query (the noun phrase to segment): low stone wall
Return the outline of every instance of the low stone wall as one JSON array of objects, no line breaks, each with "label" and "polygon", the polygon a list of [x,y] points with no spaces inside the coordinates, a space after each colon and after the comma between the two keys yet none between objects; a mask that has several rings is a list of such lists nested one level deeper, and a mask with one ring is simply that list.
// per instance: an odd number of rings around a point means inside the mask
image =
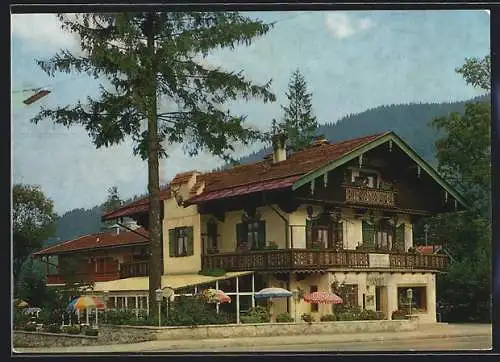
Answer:
[{"label": "low stone wall", "polygon": [[59,347],[85,345],[124,344],[135,343],[153,340],[180,340],[203,339],[215,339],[247,337],[287,336],[298,335],[325,334],[373,333],[382,332],[399,332],[416,330],[419,322],[404,320],[378,320],[374,321],[356,321],[301,323],[277,323],[216,325],[206,326],[175,327],[123,326],[103,325],[99,326],[99,336],[94,336],[59,334],[40,332],[14,331],[14,347]]},{"label": "low stone wall", "polygon": [[136,343],[153,340],[157,338],[155,328],[136,327],[118,328],[114,326],[99,326],[99,336],[74,335],[59,333],[33,332],[23,331],[14,331],[13,343],[14,347],[46,347],[59,346],[64,347],[68,346],[91,345],[120,344]]},{"label": "low stone wall", "polygon": [[198,326],[194,327],[163,327],[157,330],[157,340],[203,339],[212,339],[246,337],[256,337],[296,335],[327,334],[367,333],[388,332],[399,332],[417,330],[418,323],[413,321],[403,320],[390,321],[386,320],[377,320],[373,321],[352,321],[332,322],[300,323],[272,323],[258,324]]},{"label": "low stone wall", "polygon": [[62,346],[62,347],[80,345],[96,345],[99,337],[93,336],[77,335],[73,335],[57,333],[38,332],[20,331],[15,330],[13,334],[13,347],[39,347]]}]

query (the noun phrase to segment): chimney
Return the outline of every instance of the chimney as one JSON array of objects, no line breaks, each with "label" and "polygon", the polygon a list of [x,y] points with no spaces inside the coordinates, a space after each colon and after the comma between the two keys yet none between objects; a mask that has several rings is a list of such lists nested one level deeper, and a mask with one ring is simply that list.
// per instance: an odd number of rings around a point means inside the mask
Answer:
[{"label": "chimney", "polygon": [[328,140],[323,136],[325,135],[320,135],[316,137],[315,137],[311,143],[311,147],[316,147],[329,144]]},{"label": "chimney", "polygon": [[272,137],[273,153],[273,163],[277,163],[286,160],[287,153],[286,152],[286,136],[283,134],[277,134]]}]

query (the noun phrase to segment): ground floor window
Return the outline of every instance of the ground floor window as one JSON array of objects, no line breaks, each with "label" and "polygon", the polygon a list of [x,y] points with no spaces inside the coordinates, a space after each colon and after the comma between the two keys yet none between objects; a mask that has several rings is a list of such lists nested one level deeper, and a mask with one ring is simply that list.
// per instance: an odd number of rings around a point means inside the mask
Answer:
[{"label": "ground floor window", "polygon": [[[398,287],[398,309],[401,310],[409,311],[411,303],[412,313],[425,312],[427,311],[427,294],[426,287],[422,286],[418,287],[412,286],[407,287]],[[408,289],[412,289],[412,295],[411,302],[408,298]]]},{"label": "ground floor window", "polygon": [[116,308],[119,309],[124,309],[125,307],[125,298],[123,297],[117,297],[116,300]]}]

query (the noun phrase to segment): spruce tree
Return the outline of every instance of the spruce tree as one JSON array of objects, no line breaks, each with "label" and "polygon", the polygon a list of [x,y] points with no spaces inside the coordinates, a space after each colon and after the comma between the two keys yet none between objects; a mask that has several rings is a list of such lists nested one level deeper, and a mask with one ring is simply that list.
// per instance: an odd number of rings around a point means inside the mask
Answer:
[{"label": "spruce tree", "polygon": [[[255,85],[240,73],[227,72],[217,68],[207,67],[202,61],[212,50],[220,48],[234,48],[237,44],[249,45],[253,39],[268,32],[272,25],[231,12],[131,12],[69,15],[58,15],[63,29],[80,38],[81,55],[64,49],[48,59],[36,61],[42,69],[52,77],[56,72],[85,73],[102,81],[99,95],[73,105],[43,110],[32,120],[36,123],[47,118],[64,126],[80,125],[85,128],[97,148],[120,143],[130,136],[135,142],[134,152],[148,161],[148,187],[149,201],[148,224],[151,253],[149,267],[149,299],[155,301],[155,290],[161,287],[161,246],[160,193],[158,169],[159,158],[168,154],[162,143],[183,143],[191,156],[204,149],[225,159],[230,159],[229,153],[234,150],[235,142],[246,143],[263,138],[260,132],[244,125],[245,116],[232,114],[225,104],[233,100],[257,98],[265,102],[276,100],[269,89],[270,81],[263,85]],[[177,110],[160,112],[157,105],[159,98],[177,104]],[[154,303],[150,303],[150,314],[154,317],[158,314]],[[147,130],[141,130],[141,121],[147,121]]]},{"label": "spruce tree", "polygon": [[312,93],[307,93],[307,83],[302,73],[297,69],[292,74],[289,83],[286,95],[289,101],[289,106],[282,106],[284,113],[283,119],[280,123],[279,127],[285,130],[288,137],[288,146],[293,151],[297,151],[306,148],[310,143],[314,137],[318,124],[316,118],[313,114],[312,107]]}]

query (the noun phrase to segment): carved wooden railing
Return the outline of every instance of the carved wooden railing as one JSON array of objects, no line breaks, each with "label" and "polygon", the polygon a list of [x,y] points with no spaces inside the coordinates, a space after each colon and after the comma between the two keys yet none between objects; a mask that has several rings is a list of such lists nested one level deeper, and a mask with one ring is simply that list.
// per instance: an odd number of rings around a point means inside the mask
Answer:
[{"label": "carved wooden railing", "polygon": [[[71,276],[70,279],[74,280],[94,282],[98,282],[114,280],[119,279],[120,275],[118,271],[113,272],[97,273],[77,273]],[[64,284],[67,280],[64,275],[58,274],[47,274],[47,284]]]},{"label": "carved wooden railing", "polygon": [[280,249],[276,250],[254,251],[232,253],[227,253],[211,255],[202,255],[202,260],[203,268],[222,268],[229,271],[260,270],[269,270],[274,271],[296,269],[321,269],[332,267],[364,268],[368,267],[368,254],[354,251],[338,251],[325,249],[321,250],[307,249]]},{"label": "carved wooden railing", "polygon": [[149,265],[148,261],[141,261],[139,262],[135,262],[125,263],[121,264],[120,269],[120,278],[124,278],[142,276],[148,276]]},{"label": "carved wooden railing", "polygon": [[389,257],[390,264],[390,268],[395,269],[421,269],[442,270],[447,268],[448,264],[448,257],[445,255],[423,254],[407,253],[402,254],[391,254]]},{"label": "carved wooden railing", "polygon": [[345,203],[362,204],[374,205],[394,207],[395,205],[395,194],[393,191],[389,191],[364,187],[360,187],[344,185],[345,193]]},{"label": "carved wooden railing", "polygon": [[414,269],[425,270],[444,270],[447,266],[447,256],[439,255],[424,255],[409,253],[396,253],[392,252],[382,253],[388,260],[387,264],[370,265],[370,254],[381,254],[349,250],[338,251],[331,249],[280,249],[276,250],[238,252],[206,255],[202,255],[202,268],[220,268],[230,271],[244,271],[248,270],[263,271],[298,270],[302,269],[313,270],[332,268],[360,269],[378,268],[382,267],[391,270],[410,270]]}]

